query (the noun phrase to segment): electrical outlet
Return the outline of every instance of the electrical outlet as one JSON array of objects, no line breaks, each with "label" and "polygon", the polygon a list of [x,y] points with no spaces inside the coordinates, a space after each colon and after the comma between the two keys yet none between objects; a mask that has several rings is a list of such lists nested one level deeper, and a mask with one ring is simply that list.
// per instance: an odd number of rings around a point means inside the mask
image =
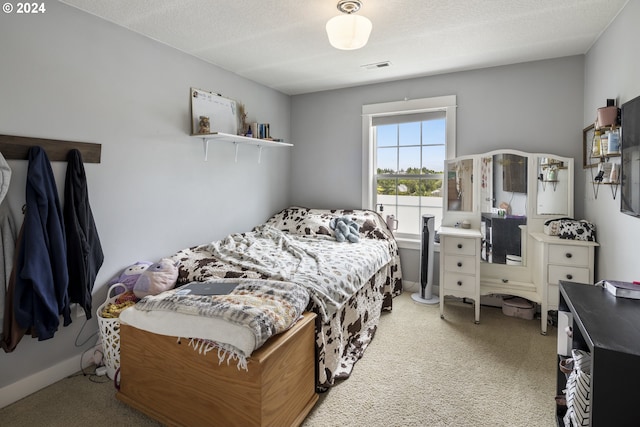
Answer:
[{"label": "electrical outlet", "polygon": [[93,364],[97,366],[102,365],[102,349],[101,344],[97,344],[93,347],[88,349],[83,353],[81,363],[82,367],[86,367]]}]

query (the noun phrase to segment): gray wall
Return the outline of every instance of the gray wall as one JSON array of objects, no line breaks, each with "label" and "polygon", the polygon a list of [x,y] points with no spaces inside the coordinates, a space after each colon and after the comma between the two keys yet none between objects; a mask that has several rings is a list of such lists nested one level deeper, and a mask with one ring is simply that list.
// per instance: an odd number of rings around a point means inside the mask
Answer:
[{"label": "gray wall", "polygon": [[[453,94],[457,95],[457,155],[474,154],[501,148],[509,148],[532,152],[547,152],[576,158],[576,165],[582,165],[582,118],[584,56],[576,56],[550,60],[533,62],[331,91],[301,95],[292,97],[292,137],[297,143],[292,155],[292,198],[294,203],[305,206],[336,207],[361,207],[361,161],[362,153],[361,110],[362,104],[368,104]],[[410,281],[418,281],[419,256],[412,250],[401,250],[403,274]],[[581,187],[576,189],[575,214],[581,217],[583,193]]]},{"label": "gray wall", "polygon": [[[96,282],[94,309],[105,300],[105,283],[120,269],[138,260],[155,261],[186,247],[218,239],[231,232],[246,231],[289,203],[291,149],[264,149],[259,165],[257,147],[241,147],[235,164],[233,143],[211,144],[208,163],[204,161],[202,141],[190,136],[189,88],[193,87],[219,92],[245,103],[250,119],[271,123],[272,134],[290,143],[290,98],[151,40],[57,2],[47,2],[47,12],[42,15],[0,15],[0,134],[102,143],[102,163],[85,165],[93,211],[104,249],[105,261]],[[0,389],[79,354],[88,344],[78,349],[73,342],[83,342],[97,327],[95,316],[80,335],[83,318],[58,331],[53,339],[41,342],[25,337],[12,354],[0,353]],[[17,219],[21,224],[27,161],[10,161],[13,174],[8,198]],[[53,162],[59,193],[63,190],[66,162]]]},{"label": "gray wall", "polygon": [[[584,127],[594,122],[597,108],[605,106],[607,98],[616,98],[619,105],[640,95],[640,57],[638,53],[637,42],[640,38],[640,1],[630,1],[592,48],[586,55],[585,70],[585,96],[583,122]],[[640,240],[640,218],[631,217],[620,212],[620,189],[615,200],[607,187],[601,187],[596,200],[594,196],[590,172],[584,170],[576,184],[584,188],[585,217],[596,224],[598,240],[601,246],[597,250],[596,280],[609,279],[627,281],[640,280],[637,245]]]}]

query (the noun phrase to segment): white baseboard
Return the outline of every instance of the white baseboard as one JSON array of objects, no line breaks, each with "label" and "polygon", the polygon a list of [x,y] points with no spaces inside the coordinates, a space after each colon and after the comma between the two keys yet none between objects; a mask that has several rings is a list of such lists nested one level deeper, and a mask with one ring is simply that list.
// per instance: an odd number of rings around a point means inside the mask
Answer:
[{"label": "white baseboard", "polygon": [[77,355],[72,358],[46,369],[32,375],[7,386],[0,388],[0,409],[5,407],[64,378],[77,372],[80,371],[81,355]]},{"label": "white baseboard", "polygon": [[[414,281],[410,281],[403,279],[403,289],[405,292],[409,292],[413,293],[421,291],[419,283]],[[433,292],[434,294],[439,295],[439,286],[437,285],[433,285]]]},{"label": "white baseboard", "polygon": [[416,292],[420,290],[420,287],[418,282],[410,281],[403,279],[402,284],[403,286],[403,290],[407,292]]}]

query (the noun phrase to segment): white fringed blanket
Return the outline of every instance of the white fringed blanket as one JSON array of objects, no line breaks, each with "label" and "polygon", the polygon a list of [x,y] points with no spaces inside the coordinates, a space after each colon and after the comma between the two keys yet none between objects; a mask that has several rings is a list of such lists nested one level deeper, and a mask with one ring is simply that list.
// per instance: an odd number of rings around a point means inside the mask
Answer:
[{"label": "white fringed blanket", "polygon": [[220,359],[238,359],[241,365],[246,365],[245,359],[272,336],[287,330],[299,319],[309,302],[308,293],[300,286],[289,282],[255,279],[233,279],[240,284],[227,295],[206,296],[181,293],[179,288],[153,296],[148,296],[139,301],[135,306],[122,312],[119,321],[141,329],[164,335],[198,339],[191,344],[197,350],[207,352],[216,348]]}]

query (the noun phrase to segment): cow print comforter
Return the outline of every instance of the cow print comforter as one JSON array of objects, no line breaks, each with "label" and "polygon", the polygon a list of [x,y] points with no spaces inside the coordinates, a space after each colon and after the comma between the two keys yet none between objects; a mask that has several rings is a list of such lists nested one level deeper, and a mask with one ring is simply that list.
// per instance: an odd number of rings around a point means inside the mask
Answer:
[{"label": "cow print comforter", "polygon": [[[317,386],[320,391],[334,385],[336,380],[347,378],[373,338],[382,311],[391,311],[392,298],[402,292],[402,281],[399,254],[396,241],[384,221],[376,212],[367,210],[326,210],[292,207],[280,212],[250,232],[228,236],[223,240],[181,250],[170,258],[179,262],[178,286],[190,282],[221,278],[254,278],[286,280],[305,286],[310,292],[309,310],[316,312],[316,340],[318,372]],[[348,216],[359,224],[361,238],[359,243],[336,242],[329,223],[332,218]],[[345,269],[345,256],[351,256],[353,261],[367,277],[356,275],[354,271],[344,271],[344,277],[339,277]],[[383,257],[379,252],[369,256],[366,247],[376,248],[382,246],[386,252]],[[277,246],[290,248],[278,255],[268,255]],[[336,265],[342,265],[341,269],[328,269],[333,257]],[[324,300],[325,295],[339,296],[337,304],[334,299]],[[296,264],[309,264],[302,270],[292,267]],[[260,251],[245,249],[258,244]],[[259,240],[266,235],[276,242]],[[372,243],[365,239],[376,239]],[[284,265],[281,260],[289,260]]]}]

